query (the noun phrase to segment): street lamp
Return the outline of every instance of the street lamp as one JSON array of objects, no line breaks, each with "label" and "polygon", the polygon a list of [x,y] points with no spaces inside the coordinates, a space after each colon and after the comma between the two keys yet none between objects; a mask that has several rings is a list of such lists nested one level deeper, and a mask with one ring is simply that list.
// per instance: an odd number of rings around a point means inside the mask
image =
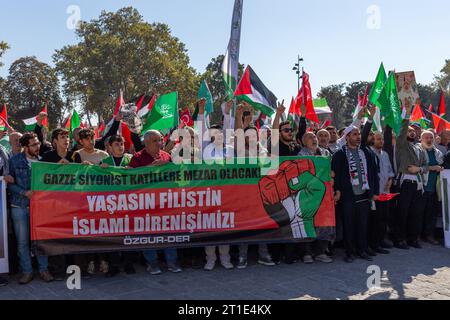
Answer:
[{"label": "street lamp", "polygon": [[294,72],[295,70],[298,78],[298,91],[300,91],[300,80],[302,79],[303,75],[303,67],[301,72],[300,70],[300,63],[304,61],[304,59],[300,57],[300,54],[298,57],[298,62],[294,65],[293,70]]}]

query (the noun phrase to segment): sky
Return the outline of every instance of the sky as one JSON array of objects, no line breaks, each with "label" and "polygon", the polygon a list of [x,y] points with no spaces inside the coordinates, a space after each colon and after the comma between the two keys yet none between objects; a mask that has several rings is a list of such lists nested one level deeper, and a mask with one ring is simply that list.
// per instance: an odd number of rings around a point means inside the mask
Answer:
[{"label": "sky", "polygon": [[[426,1],[412,0],[345,0],[341,1],[309,0],[244,0],[240,58],[241,63],[250,65],[266,85],[279,99],[288,101],[297,91],[297,76],[292,69],[299,55],[305,59],[302,65],[309,74],[314,96],[324,86],[346,82],[374,80],[381,61],[387,70],[406,71],[414,70],[419,83],[430,84],[443,67],[446,59],[450,59],[450,34],[448,22],[450,2],[446,0],[430,0]],[[15,60],[24,56],[35,56],[40,60],[53,66],[52,53],[63,46],[78,43],[74,31],[67,27],[67,20],[71,18],[68,8],[72,5],[78,6],[82,20],[87,21],[98,17],[102,10],[115,11],[126,6],[136,7],[147,22],[162,22],[169,25],[173,34],[186,44],[192,67],[202,73],[212,58],[225,53],[229,38],[234,0],[89,0],[42,0],[36,1],[14,0],[0,0],[0,41],[6,41],[11,47],[3,58],[5,65],[0,70],[0,76],[7,76],[9,66]]]}]

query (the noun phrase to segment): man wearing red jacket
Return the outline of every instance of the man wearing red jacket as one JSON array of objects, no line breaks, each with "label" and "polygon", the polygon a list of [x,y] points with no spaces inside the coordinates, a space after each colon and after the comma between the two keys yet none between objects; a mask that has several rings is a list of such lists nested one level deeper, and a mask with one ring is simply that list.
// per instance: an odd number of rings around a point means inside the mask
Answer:
[{"label": "man wearing red jacket", "polygon": [[[151,130],[144,135],[144,142],[145,148],[134,155],[130,163],[130,167],[135,168],[153,166],[162,166],[172,162],[171,155],[162,150],[164,144],[163,141],[163,137],[159,131]],[[158,275],[162,273],[158,263],[157,250],[145,250],[143,253],[148,265],[147,271],[154,275]],[[174,273],[178,273],[182,271],[177,262],[177,253],[176,249],[165,249],[164,252],[166,259],[168,270]]]}]

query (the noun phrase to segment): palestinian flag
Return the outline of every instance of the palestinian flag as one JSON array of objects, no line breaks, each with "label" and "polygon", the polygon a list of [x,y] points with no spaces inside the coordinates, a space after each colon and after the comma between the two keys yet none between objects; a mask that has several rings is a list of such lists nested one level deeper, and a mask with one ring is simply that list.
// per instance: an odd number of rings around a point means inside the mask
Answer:
[{"label": "palestinian flag", "polygon": [[296,100],[292,97],[290,106],[288,114],[288,119],[291,123],[291,126],[293,130],[296,130],[297,124],[299,123],[301,114],[301,111],[299,107],[296,102]]},{"label": "palestinian flag", "polygon": [[235,92],[235,97],[242,101],[246,102],[258,110],[270,117],[276,112],[277,106],[277,98],[262,82],[250,66],[248,66]]},{"label": "palestinian flag", "polygon": [[441,117],[434,113],[431,113],[435,130],[438,135],[440,135],[443,131],[448,130],[450,130],[450,123]]},{"label": "palestinian flag", "polygon": [[[33,132],[38,121],[38,115],[31,118],[26,119],[22,120],[24,122],[25,126],[25,132]],[[48,118],[45,118],[43,122],[42,123],[43,126],[48,129]],[[42,110],[41,112],[43,112],[47,114],[47,106],[45,105]]]},{"label": "palestinian flag", "polygon": [[420,105],[417,105],[415,106],[410,118],[411,123],[418,123],[421,127],[423,129],[428,129],[430,124],[430,122],[425,116]]},{"label": "palestinian flag", "polygon": [[151,112],[155,104],[157,97],[156,93],[155,95],[154,93],[152,97],[150,100],[147,104],[143,105],[144,99],[145,99],[145,95],[142,96],[137,105],[137,113],[138,117],[142,119],[146,119],[148,114]]},{"label": "palestinian flag", "polygon": [[0,112],[0,131],[6,131],[9,126],[8,121],[7,108],[6,104],[4,104]]},{"label": "palestinian flag", "polygon": [[323,98],[321,99],[314,99],[313,101],[314,109],[317,115],[327,115],[332,114],[332,110],[330,108],[326,99],[327,98]]}]

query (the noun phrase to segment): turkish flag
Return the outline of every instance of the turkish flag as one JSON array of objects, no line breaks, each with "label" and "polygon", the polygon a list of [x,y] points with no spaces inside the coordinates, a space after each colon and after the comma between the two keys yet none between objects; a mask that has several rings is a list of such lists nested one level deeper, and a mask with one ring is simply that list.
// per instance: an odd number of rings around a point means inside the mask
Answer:
[{"label": "turkish flag", "polygon": [[303,72],[303,82],[302,87],[300,90],[296,99],[296,109],[301,110],[300,106],[303,104],[306,106],[306,117],[307,119],[316,123],[320,123],[317,115],[314,109],[312,94],[311,86],[309,80],[309,75],[305,72]]}]

